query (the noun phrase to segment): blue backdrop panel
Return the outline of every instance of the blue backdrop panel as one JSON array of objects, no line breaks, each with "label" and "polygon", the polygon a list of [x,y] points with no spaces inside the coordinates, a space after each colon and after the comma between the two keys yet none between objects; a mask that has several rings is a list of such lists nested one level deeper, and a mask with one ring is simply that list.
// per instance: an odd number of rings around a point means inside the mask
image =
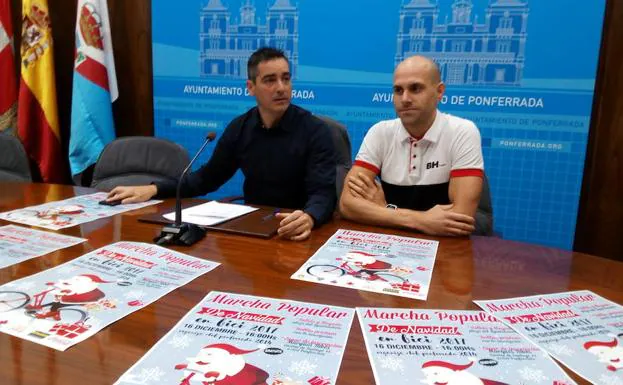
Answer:
[{"label": "blue backdrop panel", "polygon": [[[293,102],[317,113],[329,116],[348,125],[355,155],[367,130],[379,120],[394,118],[391,84],[393,67],[404,58],[414,54],[428,55],[439,64],[448,89],[439,109],[473,120],[481,130],[486,170],[490,180],[495,214],[495,231],[505,238],[565,248],[572,248],[582,178],[605,4],[605,0],[592,0],[589,5],[583,0],[298,0],[187,0],[183,1],[153,0],[153,42],[155,134],[186,146],[191,153],[197,150],[208,131],[221,132],[230,120],[254,105],[254,100],[245,93],[246,62],[250,54],[260,46],[269,45],[283,49],[289,57],[294,80]],[[212,197],[241,194],[242,176],[238,175]],[[199,161],[206,161],[211,153],[209,149]]]}]

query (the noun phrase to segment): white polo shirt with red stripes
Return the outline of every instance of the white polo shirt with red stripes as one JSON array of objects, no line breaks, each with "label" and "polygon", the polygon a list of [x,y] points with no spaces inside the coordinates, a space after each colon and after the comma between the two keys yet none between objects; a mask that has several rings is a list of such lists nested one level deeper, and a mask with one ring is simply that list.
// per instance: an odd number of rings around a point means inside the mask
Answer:
[{"label": "white polo shirt with red stripes", "polygon": [[450,204],[448,193],[449,182],[451,178],[466,176],[484,176],[484,163],[482,153],[480,133],[474,122],[438,111],[433,124],[422,138],[414,138],[406,130],[399,119],[382,121],[371,127],[364,139],[354,164],[370,170],[380,177],[387,202],[401,207],[419,210],[426,210],[437,204]]}]

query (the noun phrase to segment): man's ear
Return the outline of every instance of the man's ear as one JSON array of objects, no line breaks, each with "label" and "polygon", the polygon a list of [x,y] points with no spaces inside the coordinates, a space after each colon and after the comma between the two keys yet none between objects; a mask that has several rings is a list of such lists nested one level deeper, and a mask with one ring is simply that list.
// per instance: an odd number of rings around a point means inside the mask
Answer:
[{"label": "man's ear", "polygon": [[247,80],[246,82],[246,86],[250,96],[255,96],[254,90],[255,88],[255,82],[251,80]]},{"label": "man's ear", "polygon": [[446,87],[444,83],[442,82],[440,82],[437,87],[438,99],[440,102],[442,98],[444,93],[445,93]]}]

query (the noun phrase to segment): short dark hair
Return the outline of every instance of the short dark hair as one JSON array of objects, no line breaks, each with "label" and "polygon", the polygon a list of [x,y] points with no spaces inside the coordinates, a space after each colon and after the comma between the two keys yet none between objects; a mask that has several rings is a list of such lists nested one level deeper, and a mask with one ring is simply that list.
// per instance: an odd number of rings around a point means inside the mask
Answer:
[{"label": "short dark hair", "polygon": [[278,59],[283,59],[288,61],[283,51],[272,47],[262,47],[255,51],[250,57],[247,66],[247,71],[248,79],[254,82],[258,74],[258,65],[263,62]]}]

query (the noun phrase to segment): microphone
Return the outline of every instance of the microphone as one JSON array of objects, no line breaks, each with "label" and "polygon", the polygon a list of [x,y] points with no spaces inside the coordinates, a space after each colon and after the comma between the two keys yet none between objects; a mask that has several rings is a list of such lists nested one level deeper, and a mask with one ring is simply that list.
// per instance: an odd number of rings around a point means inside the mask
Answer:
[{"label": "microphone", "polygon": [[194,224],[182,223],[181,194],[181,188],[184,179],[193,164],[209,143],[215,140],[216,136],[216,132],[209,132],[206,136],[204,143],[183,171],[178,181],[176,191],[175,219],[174,224],[164,226],[159,236],[154,238],[154,242],[159,245],[173,244],[190,246],[200,240],[205,236],[206,230],[203,228]]}]

